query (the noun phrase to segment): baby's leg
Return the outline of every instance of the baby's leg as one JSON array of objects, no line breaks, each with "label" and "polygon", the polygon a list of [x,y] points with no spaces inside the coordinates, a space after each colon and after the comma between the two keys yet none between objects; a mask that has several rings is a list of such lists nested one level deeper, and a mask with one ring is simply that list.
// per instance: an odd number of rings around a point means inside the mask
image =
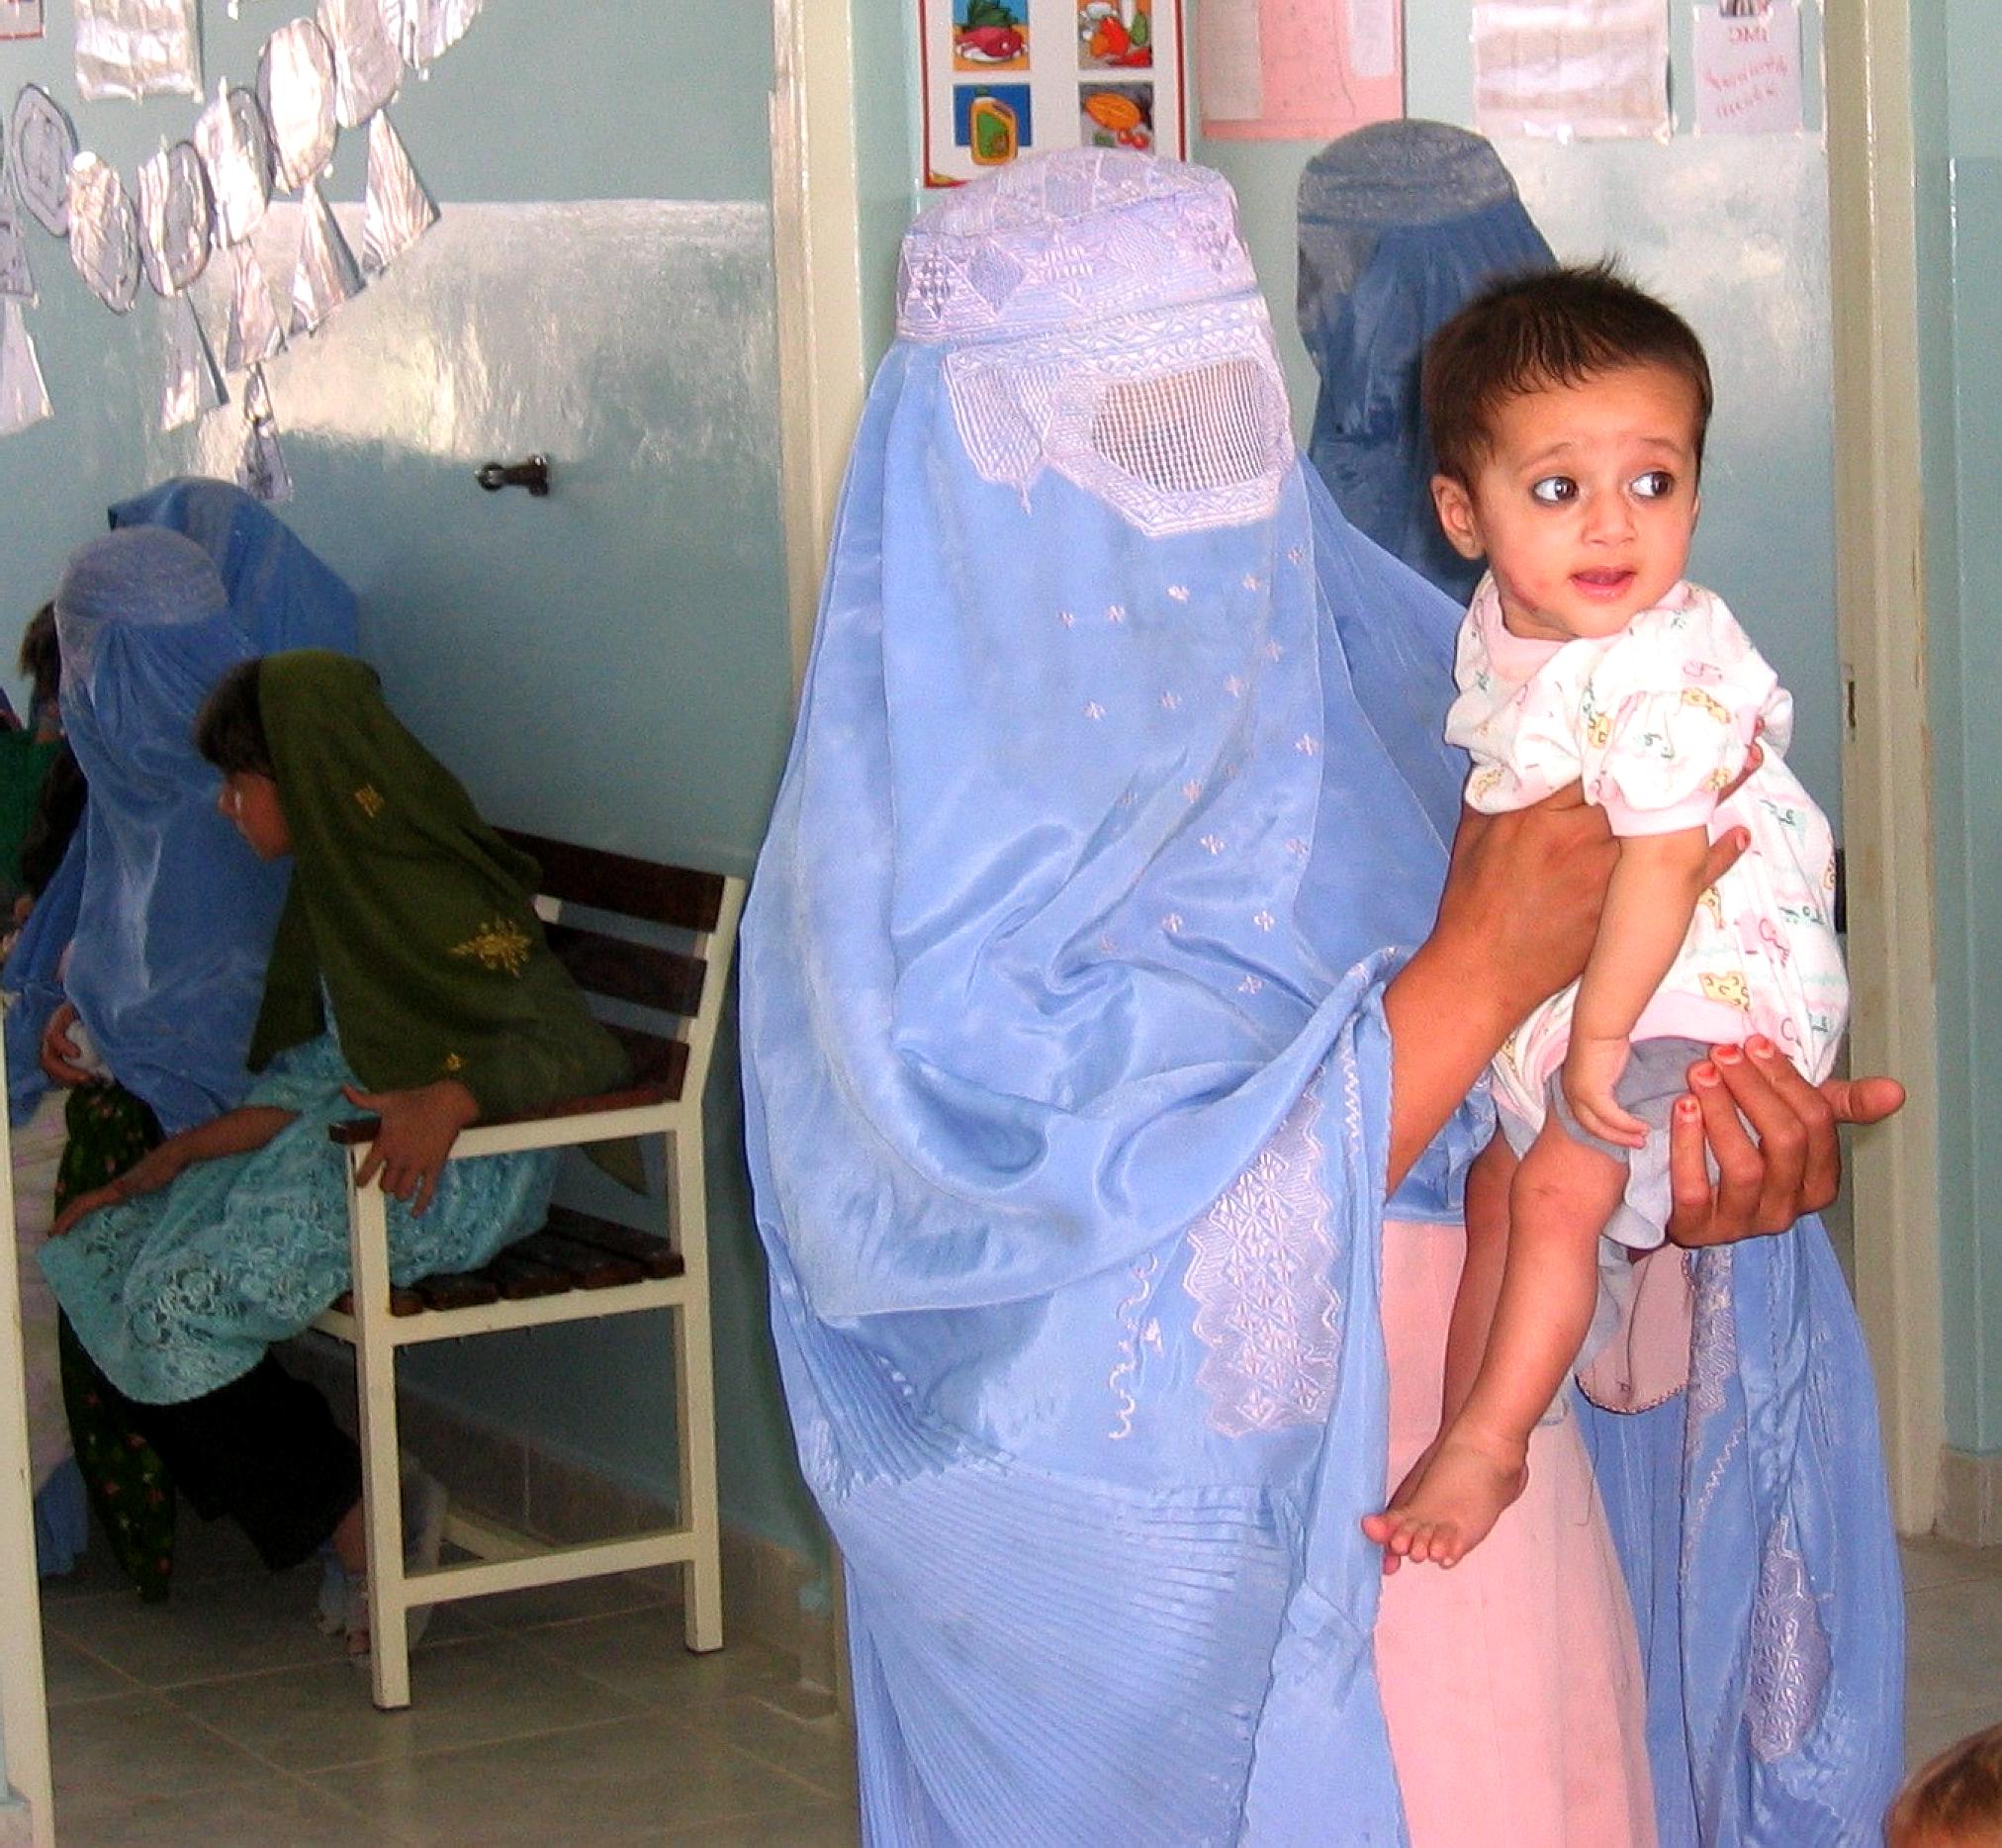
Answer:
[{"label": "baby's leg", "polygon": [[1488,1345],[1491,1327],[1502,1288],[1509,1232],[1509,1194],[1519,1162],[1500,1129],[1469,1168],[1465,1186],[1465,1256],[1456,1292],[1448,1334],[1441,1400],[1441,1430],[1450,1426],[1463,1408],[1472,1389]]},{"label": "baby's leg", "polygon": [[1527,1439],[1557,1393],[1585,1341],[1595,1300],[1597,1240],[1624,1191],[1625,1164],[1577,1141],[1552,1119],[1544,1127],[1516,1169],[1509,1195],[1507,1249],[1487,1349],[1466,1400],[1443,1434],[1398,1491],[1387,1513],[1364,1520],[1364,1531],[1393,1554],[1451,1566],[1484,1536],[1524,1486]]}]

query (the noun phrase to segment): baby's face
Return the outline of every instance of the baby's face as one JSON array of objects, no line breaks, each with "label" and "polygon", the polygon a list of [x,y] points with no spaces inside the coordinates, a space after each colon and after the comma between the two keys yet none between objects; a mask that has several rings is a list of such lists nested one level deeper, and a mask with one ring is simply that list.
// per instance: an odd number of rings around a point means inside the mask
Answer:
[{"label": "baby's face", "polygon": [[1467,488],[1442,476],[1434,481],[1435,501],[1449,538],[1467,558],[1486,556],[1499,589],[1505,627],[1514,634],[1557,641],[1616,634],[1638,613],[1657,604],[1684,575],[1697,514],[1696,394],[1686,379],[1663,366],[1639,365],[1595,376],[1578,385],[1545,388],[1506,400],[1494,420],[1492,447]]}]

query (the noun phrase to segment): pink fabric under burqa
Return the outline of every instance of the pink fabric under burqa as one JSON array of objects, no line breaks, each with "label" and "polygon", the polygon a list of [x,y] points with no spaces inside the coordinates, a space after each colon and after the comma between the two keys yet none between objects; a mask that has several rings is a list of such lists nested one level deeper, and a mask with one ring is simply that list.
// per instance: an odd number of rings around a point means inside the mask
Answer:
[{"label": "pink fabric under burqa", "polygon": [[[1656,1836],[1644,1728],[1645,1694],[1630,1605],[1575,1417],[1537,1431],[1530,1444],[1530,1485],[1482,1545],[1453,1570],[1408,1565],[1387,1581],[1375,1635],[1378,1674],[1413,1848],[1456,1848],[1503,1839],[1526,1848],[1655,1848]],[[1390,1366],[1390,1484],[1397,1483],[1436,1432],[1446,1332],[1464,1248],[1458,1227],[1391,1222],[1384,1228],[1382,1309]]]}]

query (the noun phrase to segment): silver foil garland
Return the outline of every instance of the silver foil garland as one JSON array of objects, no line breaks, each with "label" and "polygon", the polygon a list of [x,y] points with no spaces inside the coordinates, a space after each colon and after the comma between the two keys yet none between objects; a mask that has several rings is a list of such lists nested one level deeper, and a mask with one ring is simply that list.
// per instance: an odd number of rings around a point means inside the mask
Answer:
[{"label": "silver foil garland", "polygon": [[183,294],[170,299],[165,311],[169,318],[166,373],[161,402],[161,429],[177,429],[227,402],[227,390],[192,302]]},{"label": "silver foil garland", "polygon": [[228,85],[197,119],[192,138],[206,168],[214,205],[218,240],[225,245],[238,244],[250,235],[264,217],[272,191],[273,159],[270,131],[254,92]]},{"label": "silver foil garland", "polygon": [[135,206],[116,170],[94,153],[80,153],[70,171],[69,238],[72,261],[87,285],[114,313],[125,314],[136,300],[141,272],[138,224]]},{"label": "silver foil garland", "polygon": [[214,209],[203,161],[192,143],[184,140],[161,150],[142,164],[137,173],[136,198],[141,259],[146,278],[155,292],[163,297],[176,295],[197,280],[207,265],[214,230]]},{"label": "silver foil garland", "polygon": [[156,94],[200,95],[201,88],[199,14],[196,0],[74,0],[74,71],[79,95],[84,101],[133,100]]},{"label": "silver foil garland", "polygon": [[370,276],[382,273],[394,260],[412,246],[438,221],[438,208],[419,179],[386,112],[377,114],[370,123],[364,210],[362,267]]},{"label": "silver foil garland", "polygon": [[400,46],[402,19],[401,0],[319,0],[317,19],[333,52],[336,121],[343,128],[359,127],[394,97],[403,75],[403,55]]},{"label": "silver foil garland", "polygon": [[404,0],[405,30],[405,54],[409,63],[421,71],[463,37],[481,10],[482,0]]},{"label": "silver foil garland", "polygon": [[234,372],[259,364],[284,349],[285,335],[274,305],[265,272],[253,245],[246,243],[231,247],[228,254],[230,267],[229,303],[223,362],[226,371]]},{"label": "silver foil garland", "polygon": [[361,292],[365,285],[353,255],[317,184],[310,181],[303,190],[300,247],[291,290],[292,315],[289,332],[294,336],[314,331],[338,308]]},{"label": "silver foil garland", "polygon": [[10,192],[0,189],[0,296],[32,302],[36,297],[36,287],[18,202]]},{"label": "silver foil garland", "polygon": [[253,368],[246,382],[243,399],[245,434],[237,465],[237,484],[259,501],[269,505],[289,502],[293,497],[293,487],[280,443],[277,423],[267,384],[261,368]]},{"label": "silver foil garland", "polygon": [[0,304],[0,435],[15,433],[48,417],[52,411],[32,338],[27,330],[20,301],[9,298]]},{"label": "silver foil garland", "polygon": [[276,191],[299,191],[324,171],[333,154],[337,139],[333,51],[324,35],[312,19],[297,19],[271,36],[260,56],[256,82],[257,96],[271,134]]},{"label": "silver foil garland", "polygon": [[77,134],[68,116],[42,87],[29,83],[19,92],[9,121],[7,158],[21,202],[38,224],[56,237],[67,236],[69,227],[69,173],[78,151]]}]

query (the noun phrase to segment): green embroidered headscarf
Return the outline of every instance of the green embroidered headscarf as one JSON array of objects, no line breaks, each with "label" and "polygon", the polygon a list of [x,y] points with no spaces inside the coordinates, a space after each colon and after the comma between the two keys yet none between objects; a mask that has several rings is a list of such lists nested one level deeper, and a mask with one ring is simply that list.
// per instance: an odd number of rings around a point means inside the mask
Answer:
[{"label": "green embroidered headscarf", "polygon": [[624,1057],[548,948],[531,903],[539,869],[484,823],[459,782],[389,712],[373,669],[351,658],[318,650],[267,656],[257,671],[258,704],[293,849],[294,872],[273,952],[249,1063],[259,1070],[275,1054],[323,1032],[322,981],[346,1060],[368,1090],[407,1089],[451,1076],[467,1084],[485,1117],[530,1112],[562,1097],[613,1089],[625,1076]]}]

